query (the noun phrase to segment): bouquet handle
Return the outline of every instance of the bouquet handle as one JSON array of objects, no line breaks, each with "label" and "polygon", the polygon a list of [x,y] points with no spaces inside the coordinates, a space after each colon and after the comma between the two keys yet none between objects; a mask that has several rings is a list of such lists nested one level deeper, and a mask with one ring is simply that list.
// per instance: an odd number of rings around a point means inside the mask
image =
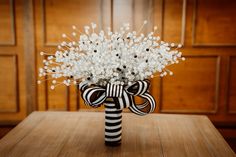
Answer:
[{"label": "bouquet handle", "polygon": [[113,100],[112,102],[113,98],[108,98],[109,100],[104,103],[105,109],[105,145],[110,146],[117,146],[121,144],[122,128],[122,109],[117,109],[114,101]]}]

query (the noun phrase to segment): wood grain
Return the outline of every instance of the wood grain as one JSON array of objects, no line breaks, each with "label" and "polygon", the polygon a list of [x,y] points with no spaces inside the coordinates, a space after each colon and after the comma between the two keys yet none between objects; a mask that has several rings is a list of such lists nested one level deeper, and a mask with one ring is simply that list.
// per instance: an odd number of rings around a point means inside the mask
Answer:
[{"label": "wood grain", "polygon": [[94,1],[92,0],[81,1],[75,0],[68,0],[65,4],[64,1],[50,0],[42,0],[42,5],[44,21],[43,21],[45,45],[54,45],[61,42],[62,38],[61,39],[61,34],[64,33],[71,34],[72,30],[72,25],[76,25],[82,32],[84,25],[90,25],[91,22],[94,22],[98,24],[98,28],[101,28],[102,20],[101,0]]},{"label": "wood grain", "polygon": [[15,55],[0,55],[0,76],[4,76],[5,77],[0,77],[0,112],[17,112],[19,107],[18,100],[18,94],[17,69],[17,60]]},{"label": "wood grain", "polygon": [[[3,113],[0,113],[0,124],[9,124],[13,123],[18,122],[26,117],[27,104],[26,101],[26,79],[25,81],[26,73],[26,63],[24,51],[25,51],[24,46],[25,37],[24,34],[24,26],[23,22],[24,20],[23,15],[24,11],[23,4],[23,0],[16,1],[12,0],[5,0],[0,2],[0,37],[0,59],[1,57],[0,65],[1,77],[0,81],[1,87],[0,96],[1,94],[0,103],[1,101],[0,107]],[[27,82],[30,87],[32,84],[32,82]],[[29,53],[35,53],[31,50],[27,55],[31,55]],[[33,46],[28,43],[27,47]],[[4,113],[4,110],[8,112]],[[30,66],[34,67],[33,65]]]},{"label": "wood grain", "polygon": [[235,70],[236,64],[236,57],[231,57],[230,59],[229,80],[229,89],[228,102],[228,106],[229,104],[228,110],[230,113],[234,113],[235,115],[236,111],[236,81],[235,83],[236,77],[236,68]]},{"label": "wood grain", "polygon": [[207,117],[203,116],[179,115],[161,115],[153,114],[142,117],[127,113],[123,113],[123,124],[122,145],[119,147],[107,147],[104,143],[104,113],[82,112],[34,112],[21,123],[0,140],[0,152],[1,156],[21,156],[28,157],[32,156],[36,157],[39,156],[50,156],[54,157],[65,156],[71,157],[76,156],[110,156],[118,157],[139,156],[162,156],[169,157],[173,156],[190,157],[221,157],[223,156],[232,157],[236,156],[220,134],[211,123]]},{"label": "wood grain", "polygon": [[124,23],[130,23],[130,26],[132,30],[134,26],[134,20],[133,7],[134,1],[132,0],[123,0],[115,1],[117,0],[113,1],[113,22],[112,20],[113,26],[113,31],[119,31],[119,29],[123,24]]},{"label": "wood grain", "polygon": [[[220,0],[215,0],[213,4],[211,1],[196,0],[195,13],[194,11],[195,17],[195,23],[193,40],[193,44],[197,46],[205,45],[206,46],[236,46],[236,38],[234,34],[236,33],[236,28],[235,30],[236,24],[236,17],[234,16],[236,12],[235,8],[236,6],[236,2],[231,0],[222,1]],[[219,10],[224,10],[223,12]]]},{"label": "wood grain", "polygon": [[[184,21],[187,19],[181,19],[184,18],[185,9],[184,3],[186,3],[185,0],[165,0],[163,4],[163,40],[167,41],[168,42],[179,43],[184,44],[183,37],[181,36],[184,36],[184,31],[186,30],[182,30],[185,26]],[[170,27],[170,26],[174,26],[175,27]]]},{"label": "wood grain", "polygon": [[29,114],[37,109],[36,98],[36,84],[35,86],[36,80],[36,71],[35,66],[31,66],[35,64],[35,62],[36,56],[34,52],[35,52],[35,45],[34,22],[33,5],[33,1],[24,1],[24,14],[23,18],[24,17],[23,21],[24,21],[24,46],[24,52],[25,60],[26,74],[25,79],[26,77],[26,82],[28,83],[26,88],[27,94],[26,98],[27,108],[27,114]]},{"label": "wood grain", "polygon": [[187,58],[185,62],[180,64],[176,66],[170,66],[170,70],[174,71],[174,75],[163,78],[163,85],[162,89],[163,95],[161,105],[161,112],[179,112],[177,113],[183,112],[187,113],[191,112],[198,113],[211,113],[216,111],[217,107],[218,91],[217,82],[218,76],[219,78],[217,69],[219,70],[217,66],[218,64],[218,57],[206,57],[200,56],[202,57],[185,57]]},{"label": "wood grain", "polygon": [[[222,1],[218,0],[212,2],[200,0],[178,0],[174,2],[173,0],[121,0],[117,1],[109,0],[100,0],[95,2],[92,0],[67,0],[66,2],[53,0],[36,0],[32,1],[22,0],[1,0],[0,5],[0,55],[9,55],[17,56],[18,61],[17,66],[18,72],[17,77],[19,86],[18,90],[13,91],[15,84],[10,84],[6,85],[3,81],[10,82],[15,79],[12,72],[6,73],[8,69],[12,68],[12,63],[5,68],[4,64],[9,62],[8,58],[1,60],[0,65],[1,76],[5,74],[10,78],[6,81],[1,77],[0,82],[4,85],[4,89],[0,86],[1,90],[0,95],[5,98],[0,98],[1,105],[0,110],[12,110],[15,105],[15,99],[18,92],[19,98],[17,102],[19,105],[19,112],[0,113],[0,124],[15,123],[25,118],[27,111],[31,111],[37,109],[41,111],[50,110],[64,110],[75,111],[79,109],[87,109],[79,95],[75,87],[59,87],[54,91],[50,91],[50,85],[47,81],[38,86],[35,80],[38,68],[42,66],[42,62],[43,58],[39,55],[40,51],[53,53],[57,50],[55,44],[62,41],[60,33],[71,33],[71,25],[75,24],[82,30],[84,26],[92,21],[96,22],[101,29],[110,26],[115,29],[124,22],[131,22],[133,28],[137,31],[144,20],[150,20],[147,27],[143,32],[150,31],[155,24],[159,27],[155,35],[163,35],[162,39],[172,42],[183,42],[185,46],[181,50],[187,57],[186,62],[173,66],[174,77],[165,77],[162,83],[157,76],[152,81],[150,91],[161,108],[155,110],[155,112],[186,113],[206,114],[216,124],[220,124],[236,126],[235,105],[236,100],[235,89],[235,54],[236,50],[235,43],[235,1],[231,0]],[[216,73],[219,73],[218,82],[216,77]],[[6,96],[9,89],[10,95]],[[217,63],[219,57],[221,63]],[[6,86],[6,92],[4,92]]]},{"label": "wood grain", "polygon": [[[195,0],[179,0],[175,2],[172,0],[129,0],[113,1],[105,0],[94,3],[91,1],[80,1],[68,0],[66,4],[52,0],[47,1],[35,0],[35,22],[37,59],[36,68],[42,67],[41,63],[43,58],[39,56],[39,51],[44,51],[54,53],[57,47],[51,45],[63,40],[55,34],[69,33],[72,23],[83,29],[83,25],[88,23],[92,17],[96,16],[95,20],[99,25],[101,19],[103,24],[102,27],[111,25],[115,31],[123,22],[130,22],[132,28],[138,30],[143,21],[148,18],[149,22],[147,28],[144,28],[143,32],[150,31],[155,24],[159,27],[155,35],[163,35],[162,39],[172,42],[180,42],[184,44],[183,52],[187,57],[187,61],[169,68],[174,72],[174,77],[168,76],[161,82],[159,78],[153,78],[150,92],[155,98],[160,108],[155,110],[155,112],[186,113],[199,113],[203,114],[214,115],[212,119],[216,119],[225,121],[230,120],[236,122],[236,117],[224,117],[227,113],[227,104],[224,104],[226,92],[224,90],[226,86],[224,78],[227,74],[226,69],[228,62],[224,58],[222,64],[220,59],[234,54],[236,48],[224,48],[220,49],[214,48],[208,49],[206,48],[192,47],[192,42],[193,32],[209,26],[211,29],[208,36],[209,40],[215,40],[211,32],[218,32],[218,28],[229,26],[229,23],[220,23],[217,25],[226,25],[222,26],[212,27],[216,19],[204,22],[204,18],[209,18],[201,13],[209,10],[209,17],[222,13],[217,8],[221,2],[216,1],[213,8],[209,6],[205,7],[203,5],[208,2],[197,1],[196,13],[193,10],[195,5]],[[37,86],[38,100],[38,109],[42,111],[47,110],[67,110],[72,111],[80,109],[88,109],[81,98],[79,93],[74,88],[59,87],[53,91],[50,90],[50,83],[46,82]],[[227,19],[226,15],[230,12],[234,12],[230,6],[231,11],[224,12],[221,18]],[[196,37],[196,41],[208,42],[208,39]],[[230,34],[234,29],[230,29],[224,34]],[[232,39],[231,36],[224,39],[228,42]],[[63,14],[63,20],[59,19]],[[196,22],[193,20],[196,14]],[[228,4],[223,6],[227,8]],[[69,14],[69,10],[72,10]]]},{"label": "wood grain", "polygon": [[14,45],[15,43],[15,26],[14,9],[13,0],[1,0],[0,3],[0,11],[1,9],[0,16],[0,45]]}]

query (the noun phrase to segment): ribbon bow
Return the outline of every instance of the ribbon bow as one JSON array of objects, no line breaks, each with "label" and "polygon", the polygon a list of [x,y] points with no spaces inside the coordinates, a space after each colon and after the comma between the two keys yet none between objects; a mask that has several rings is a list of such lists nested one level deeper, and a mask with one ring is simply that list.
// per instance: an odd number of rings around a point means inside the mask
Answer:
[{"label": "ribbon bow", "polygon": [[[145,115],[149,113],[154,111],[155,107],[155,101],[153,97],[148,93],[148,89],[150,85],[149,81],[147,80],[143,80],[145,81],[138,81],[129,86],[125,86],[112,84],[109,83],[104,89],[104,87],[96,86],[90,86],[90,88],[86,82],[84,82],[80,83],[79,87],[82,92],[82,97],[86,105],[88,105],[94,107],[99,107],[104,103],[109,103],[109,99],[108,101],[107,98],[113,98],[115,105],[116,109],[122,109],[127,107],[131,110],[130,111],[138,115]],[[144,103],[140,104],[135,104],[134,97],[135,96],[142,97],[140,98],[144,99]]]}]

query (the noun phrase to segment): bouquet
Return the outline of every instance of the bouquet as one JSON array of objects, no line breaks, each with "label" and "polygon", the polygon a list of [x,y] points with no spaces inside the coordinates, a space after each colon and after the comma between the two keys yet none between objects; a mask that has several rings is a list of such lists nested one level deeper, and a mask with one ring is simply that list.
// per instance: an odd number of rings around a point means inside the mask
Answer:
[{"label": "bouquet", "polygon": [[[47,58],[43,60],[44,66],[39,69],[39,76],[43,77],[47,75],[51,81],[51,89],[55,89],[59,85],[64,85],[69,86],[73,84],[78,85],[82,93],[85,104],[94,107],[100,107],[104,102],[106,115],[105,120],[105,143],[109,145],[115,145],[120,144],[121,138],[121,113],[123,108],[127,107],[136,114],[143,115],[154,111],[155,107],[155,100],[148,92],[150,78],[159,77],[163,77],[167,75],[173,75],[173,72],[167,69],[167,66],[179,63],[179,60],[185,60],[181,53],[177,50],[183,46],[180,44],[168,43],[160,40],[160,37],[155,35],[157,29],[156,25],[151,33],[145,34],[141,33],[142,29],[148,23],[145,20],[139,31],[130,31],[130,24],[123,24],[117,31],[112,32],[110,28],[96,32],[96,23],[84,27],[84,31],[80,31],[76,26],[72,26],[73,31],[71,35],[61,34],[65,40],[58,45],[58,49],[54,54],[50,54],[43,52],[39,53],[43,56],[46,55]],[[135,104],[134,100],[134,96],[140,96],[145,102],[141,104]],[[58,81],[58,78],[64,78],[64,81]],[[38,80],[39,85],[43,80]]]}]

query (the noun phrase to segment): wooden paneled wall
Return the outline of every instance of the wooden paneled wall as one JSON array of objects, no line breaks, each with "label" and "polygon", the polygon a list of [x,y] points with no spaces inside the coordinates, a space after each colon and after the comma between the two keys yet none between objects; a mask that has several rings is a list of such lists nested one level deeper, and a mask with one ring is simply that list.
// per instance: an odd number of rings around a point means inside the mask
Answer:
[{"label": "wooden paneled wall", "polygon": [[64,33],[70,34],[72,31],[71,25],[75,25],[82,30],[84,25],[94,22],[98,24],[99,29],[110,27],[115,31],[123,22],[129,22],[134,30],[138,30],[142,24],[143,20],[147,19],[149,23],[143,32],[151,31],[154,26],[158,26],[158,33],[163,40],[176,43],[180,43],[184,45],[182,51],[187,60],[178,65],[170,66],[169,69],[174,71],[174,75],[163,78],[157,78],[152,79],[152,84],[151,91],[157,102],[157,106],[156,113],[204,114],[209,116],[211,120],[217,124],[231,125],[236,126],[236,73],[235,69],[236,65],[236,2],[232,0],[144,0],[69,0],[65,1],[59,0],[36,0],[32,1],[16,0],[1,0],[0,5],[0,109],[0,121],[22,120],[29,112],[35,109],[42,111],[49,110],[63,110],[74,111],[85,108],[79,92],[75,87],[69,87],[61,86],[52,91],[49,82],[47,81],[40,85],[36,85],[37,73],[37,69],[42,66],[42,62],[43,58],[39,55],[40,51],[51,52],[55,52],[57,44],[62,41],[61,34]]},{"label": "wooden paneled wall", "polygon": [[24,19],[23,14],[23,6],[22,2],[18,1],[16,2],[12,0],[1,0],[0,3],[0,120],[4,123],[10,123],[16,121],[22,120],[26,115],[27,110],[26,103],[26,84],[25,75],[26,77],[25,68],[26,63],[24,57],[24,43],[23,38],[24,34],[23,27],[23,23]]}]

